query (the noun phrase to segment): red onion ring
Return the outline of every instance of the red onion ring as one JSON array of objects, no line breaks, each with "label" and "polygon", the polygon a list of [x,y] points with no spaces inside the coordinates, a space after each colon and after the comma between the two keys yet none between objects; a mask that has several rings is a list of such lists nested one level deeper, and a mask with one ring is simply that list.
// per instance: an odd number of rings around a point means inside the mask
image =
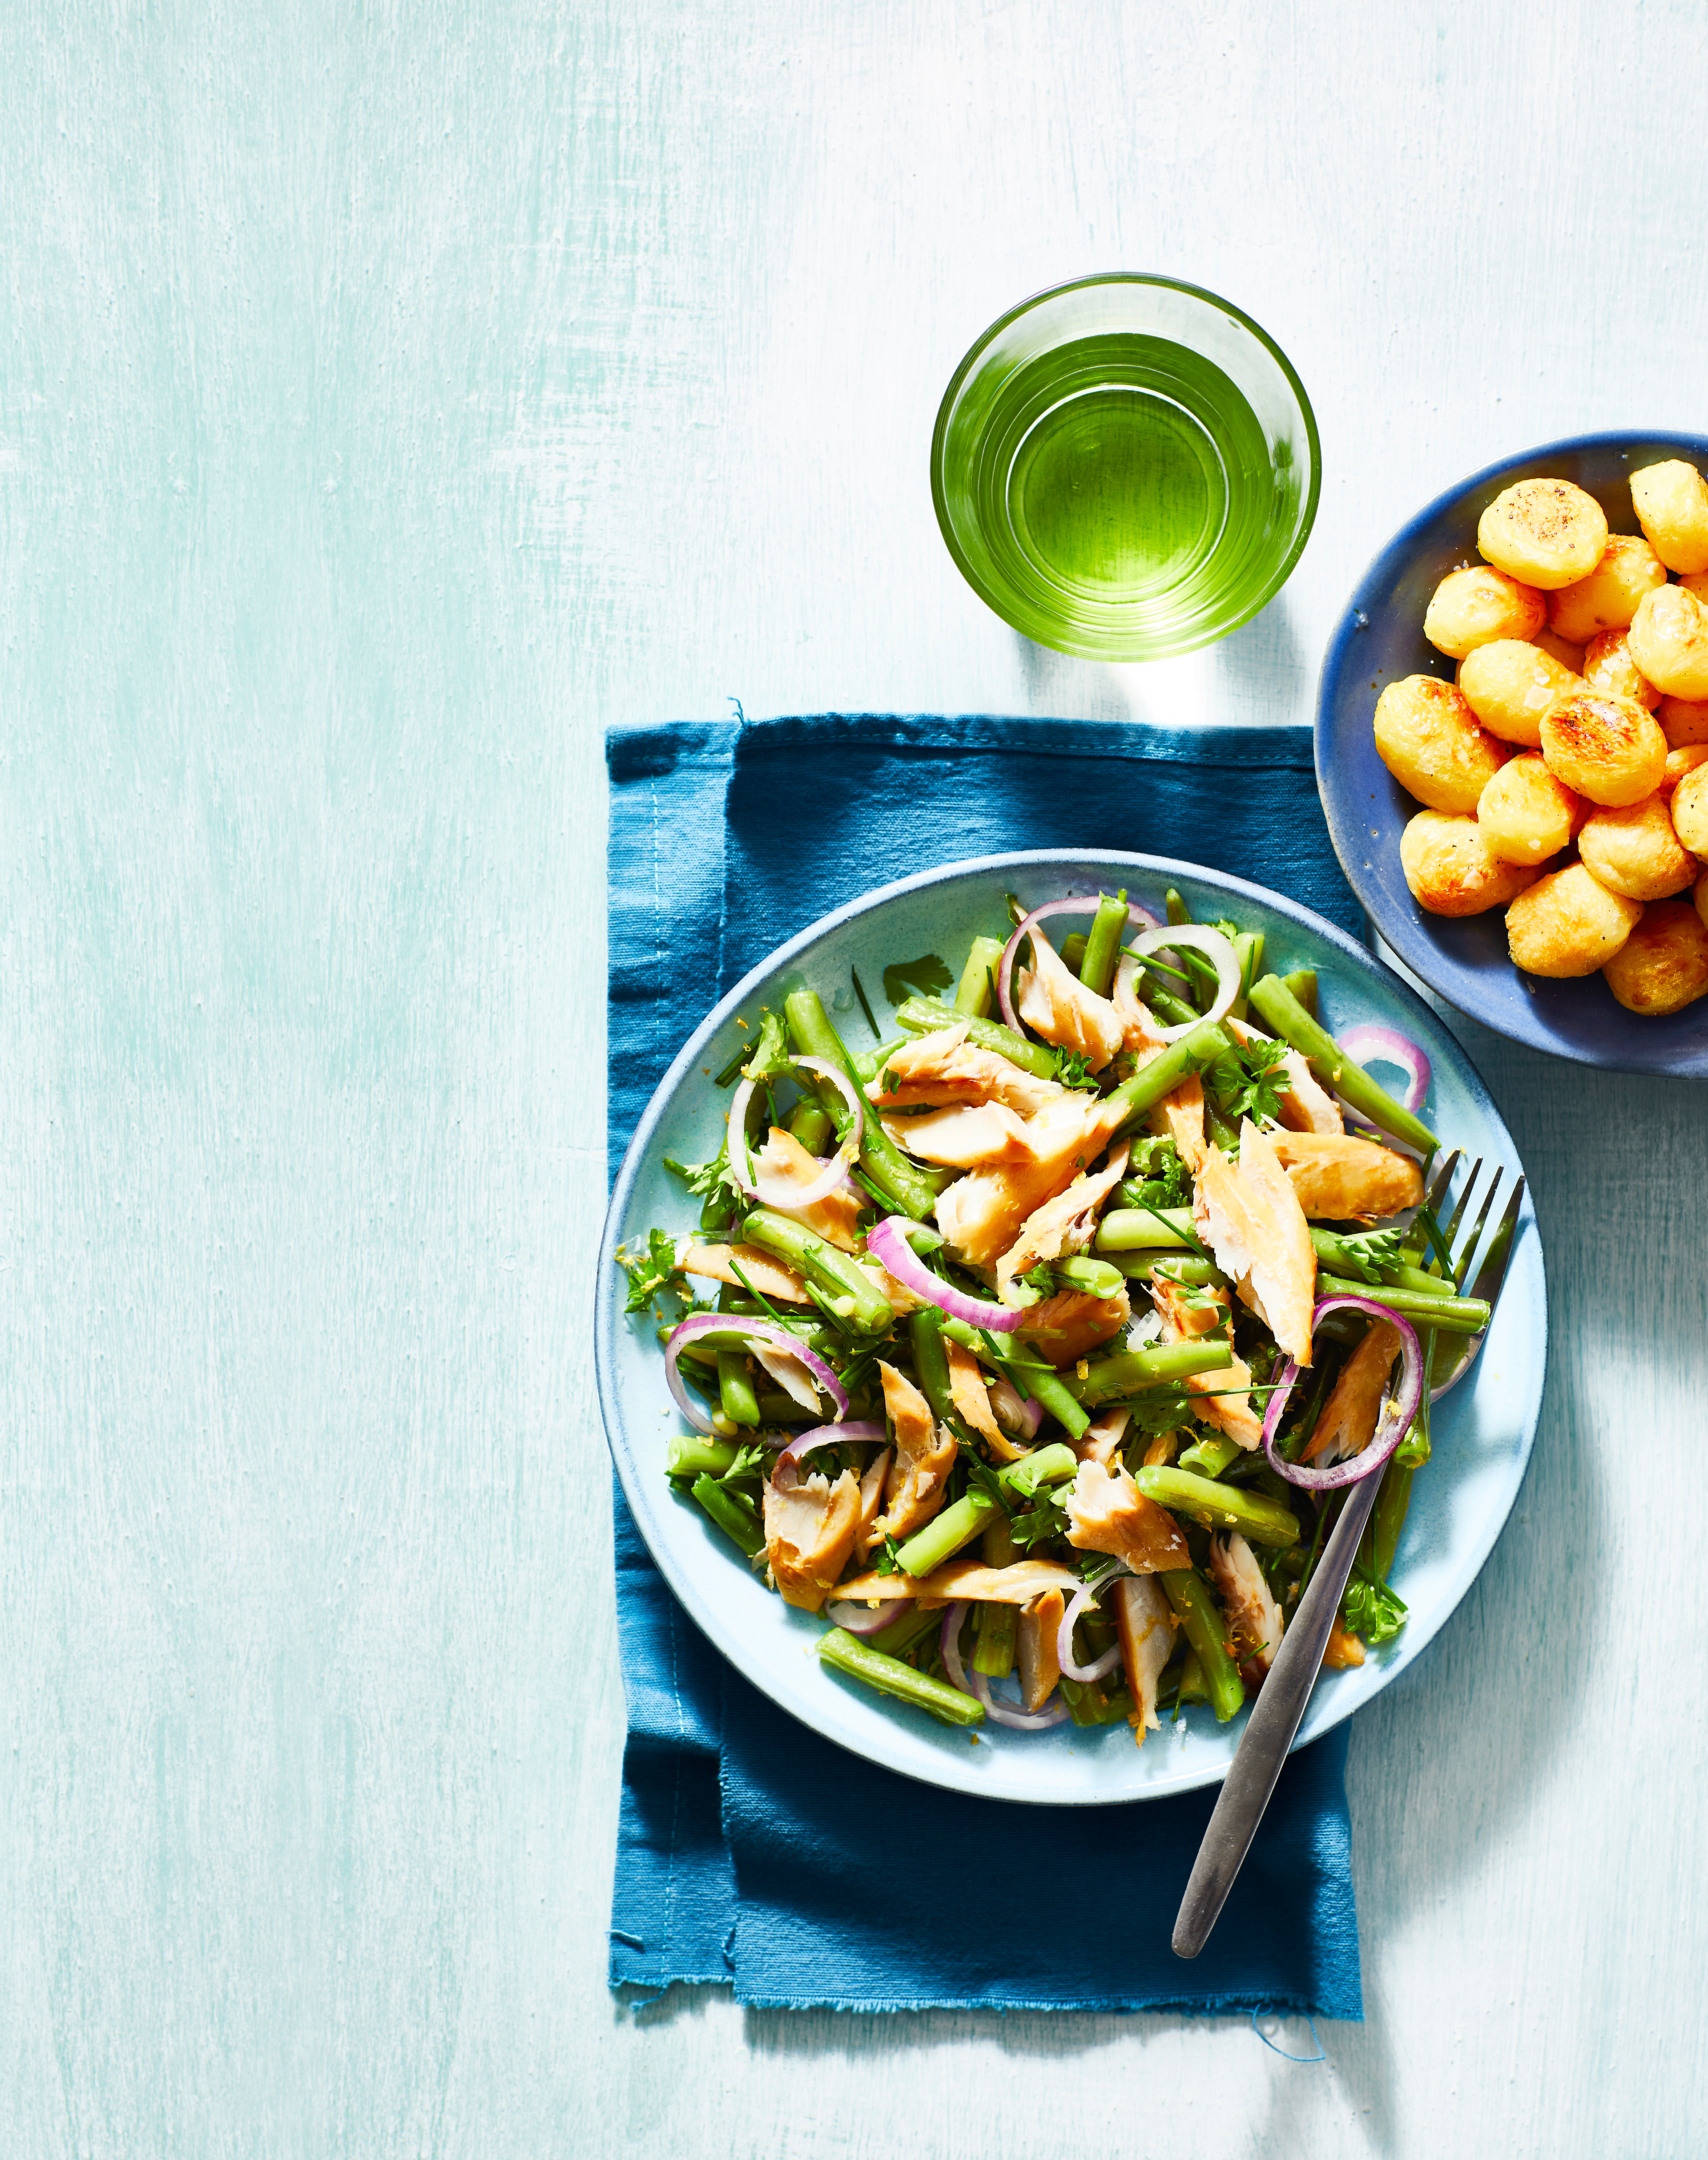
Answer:
[{"label": "red onion ring", "polygon": [[1141,960],[1151,953],[1184,947],[1202,952],[1215,963],[1217,977],[1217,994],[1208,1013],[1183,1024],[1157,1027],[1157,1035],[1165,1043],[1180,1040],[1201,1024],[1217,1022],[1225,1017],[1239,994],[1243,979],[1241,964],[1231,941],[1222,932],[1207,925],[1183,924],[1159,927],[1135,938],[1129,950]]},{"label": "red onion ring", "polygon": [[849,1163],[854,1159],[864,1129],[864,1101],[861,1092],[841,1069],[827,1060],[806,1056],[792,1061],[793,1067],[812,1071],[832,1081],[849,1107],[853,1123],[834,1155],[822,1161],[820,1176],[806,1186],[761,1183],[754,1171],[745,1133],[745,1115],[757,1082],[745,1077],[732,1098],[726,1125],[726,1148],[731,1171],[741,1190],[763,1204],[783,1212],[797,1212],[823,1198],[846,1183]]},{"label": "red onion ring", "polygon": [[1071,1714],[1055,1690],[1038,1712],[1029,1712],[1005,1702],[994,1694],[989,1678],[974,1666],[971,1674],[968,1690],[984,1705],[988,1716],[994,1722],[1015,1730],[1037,1732],[1050,1729],[1067,1721]]},{"label": "red onion ring", "polygon": [[973,1691],[968,1683],[958,1648],[959,1633],[969,1608],[968,1601],[957,1601],[947,1608],[940,1633],[940,1652],[946,1671],[954,1686],[961,1692],[972,1695]]},{"label": "red onion ring", "polygon": [[[1024,1036],[1025,1031],[1015,1011],[1010,989],[1011,973],[1018,948],[1035,924],[1062,913],[1096,911],[1103,896],[1100,893],[1084,896],[1072,896],[1046,903],[1025,916],[1009,939],[998,965],[996,984],[999,1006],[1005,1020],[1015,1033]],[[1156,917],[1130,901],[1128,906],[1128,920],[1147,930],[1157,927]]]},{"label": "red onion ring", "polygon": [[968,1601],[958,1601],[947,1609],[940,1633],[939,1648],[945,1669],[955,1688],[979,1700],[994,1722],[1018,1730],[1036,1732],[1048,1729],[1065,1721],[1070,1714],[1056,1696],[1037,1712],[1028,1712],[994,1699],[987,1677],[974,1667],[969,1680],[959,1654],[958,1638],[969,1607]]},{"label": "red onion ring", "polygon": [[[846,1441],[884,1443],[887,1437],[884,1425],[873,1421],[845,1421],[812,1427],[792,1438],[780,1451],[771,1472],[771,1482],[784,1487],[793,1482],[795,1468],[806,1453],[818,1447]],[[786,1463],[791,1467],[790,1478],[780,1481],[778,1473]]]},{"label": "red onion ring", "polygon": [[972,1297],[953,1289],[925,1266],[912,1249],[903,1218],[887,1216],[867,1234],[867,1250],[908,1290],[966,1324],[993,1332],[1011,1332],[1025,1317],[1025,1311]]},{"label": "red onion ring", "polygon": [[1411,1427],[1421,1405],[1423,1379],[1422,1353],[1414,1326],[1405,1316],[1373,1299],[1342,1294],[1319,1301],[1312,1315],[1312,1333],[1326,1316],[1340,1310],[1353,1310],[1391,1323],[1401,1336],[1402,1370],[1399,1384],[1384,1400],[1371,1441],[1358,1453],[1321,1472],[1289,1462],[1280,1455],[1276,1441],[1283,1410],[1300,1368],[1289,1358],[1275,1381],[1264,1423],[1263,1446],[1268,1463],[1284,1480],[1307,1491],[1321,1492],[1357,1484],[1382,1469]]},{"label": "red onion ring", "polygon": [[667,1386],[680,1412],[698,1431],[709,1434],[718,1429],[689,1397],[677,1368],[681,1352],[688,1342],[710,1333],[724,1333],[736,1342],[758,1340],[798,1362],[835,1405],[837,1420],[846,1420],[849,1400],[832,1367],[787,1330],[766,1321],[735,1314],[706,1313],[689,1316],[672,1331],[665,1351],[665,1374]]},{"label": "red onion ring", "polygon": [[1003,1375],[991,1383],[988,1390],[992,1410],[998,1423],[1012,1435],[1035,1439],[1043,1416],[1042,1406],[1035,1399],[1022,1400],[1011,1381]]},{"label": "red onion ring", "polygon": [[910,1608],[913,1601],[898,1597],[870,1608],[854,1601],[841,1600],[828,1602],[823,1610],[831,1624],[856,1637],[868,1638],[882,1631]]},{"label": "red onion ring", "polygon": [[1119,1563],[1112,1568],[1101,1572],[1079,1589],[1065,1611],[1057,1631],[1056,1649],[1058,1667],[1064,1676],[1077,1684],[1090,1685],[1109,1673],[1122,1656],[1119,1638],[1089,1665],[1079,1666],[1073,1656],[1072,1632],[1076,1622],[1088,1605],[1093,1604],[1100,1591],[1119,1575],[1129,1571]]},{"label": "red onion ring", "polygon": [[1353,1026],[1337,1038],[1338,1047],[1356,1063],[1386,1062],[1401,1070],[1408,1075],[1405,1093],[1398,1098],[1406,1110],[1415,1114],[1421,1109],[1431,1082],[1431,1062],[1420,1046],[1394,1028],[1368,1022]]}]

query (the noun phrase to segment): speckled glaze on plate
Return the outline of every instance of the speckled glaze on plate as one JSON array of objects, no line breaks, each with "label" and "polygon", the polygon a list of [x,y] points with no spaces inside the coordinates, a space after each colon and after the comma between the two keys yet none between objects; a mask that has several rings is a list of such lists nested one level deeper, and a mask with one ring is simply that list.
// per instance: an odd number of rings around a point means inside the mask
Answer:
[{"label": "speckled glaze on plate", "polygon": [[[691,1226],[693,1205],[661,1159],[700,1160],[715,1152],[729,1098],[709,1083],[746,1039],[737,1025],[802,983],[828,996],[855,966],[871,986],[896,955],[935,950],[958,963],[974,934],[1003,931],[1005,890],[1032,906],[1061,895],[1123,885],[1160,916],[1165,888],[1177,885],[1200,921],[1227,913],[1265,934],[1268,966],[1317,969],[1322,1020],[1332,1031],[1363,1020],[1394,1025],[1424,1045],[1435,1070],[1425,1113],[1446,1142],[1519,1172],[1514,1145],[1476,1072],[1441,1022],[1405,984],[1337,928],[1276,895],[1210,871],[1151,856],[1016,853],[944,866],[875,892],[815,923],[747,976],[697,1029],[658,1087],[626,1152],[601,1239],[596,1346],[598,1384],[610,1444],[629,1504],[662,1571],[695,1623],[766,1694],[818,1732],[868,1758],[932,1784],[1031,1803],[1101,1804],[1163,1796],[1221,1780],[1243,1726],[1243,1715],[1223,1727],[1197,1707],[1135,1747],[1129,1727],[968,1736],[822,1668],[813,1651],[824,1623],[787,1607],[749,1573],[701,1511],[674,1493],[663,1472],[666,1442],[682,1424],[668,1394],[652,1316],[622,1316],[615,1248],[655,1224]],[[1474,1373],[1437,1407],[1432,1465],[1419,1477],[1394,1579],[1412,1615],[1406,1630],[1355,1670],[1323,1675],[1295,1744],[1304,1744],[1362,1706],[1422,1653],[1474,1580],[1506,1519],[1524,1474],[1539,1414],[1547,1337],[1542,1251],[1527,1202],[1504,1293]]]},{"label": "speckled glaze on plate", "polygon": [[1638,1018],[1619,1006],[1600,974],[1570,981],[1544,980],[1518,971],[1508,954],[1503,910],[1460,921],[1425,914],[1408,890],[1399,861],[1399,836],[1419,807],[1384,766],[1373,743],[1375,701],[1388,682],[1419,672],[1452,678],[1455,664],[1425,641],[1421,627],[1429,600],[1441,577],[1465,561],[1477,561],[1476,530],[1482,509],[1505,488],[1527,477],[1561,477],[1576,483],[1600,501],[1615,532],[1638,530],[1628,488],[1630,471],[1666,458],[1683,458],[1708,470],[1708,436],[1628,431],[1576,438],[1532,449],[1487,468],[1436,498],[1395,535],[1361,579],[1327,646],[1320,682],[1315,740],[1317,780],[1332,840],[1349,881],[1383,938],[1418,976],[1455,1006],[1508,1037],[1576,1062],[1618,1070],[1708,1077],[1708,998],[1664,1018]]}]

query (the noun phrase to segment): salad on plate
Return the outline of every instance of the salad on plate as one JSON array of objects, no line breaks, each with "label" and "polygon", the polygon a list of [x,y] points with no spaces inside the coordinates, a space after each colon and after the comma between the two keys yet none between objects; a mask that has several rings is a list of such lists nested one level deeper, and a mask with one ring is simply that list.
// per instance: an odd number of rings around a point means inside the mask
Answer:
[{"label": "salad on plate", "polygon": [[[828,1667],[958,1726],[1132,1726],[1137,1741],[1201,1706],[1225,1722],[1262,1684],[1350,1484],[1379,1475],[1377,1507],[1330,1643],[1328,1662],[1354,1665],[1406,1619],[1389,1578],[1415,1474],[1428,1460],[1431,1359],[1487,1326],[1487,1305],[1460,1295],[1423,1183],[1438,1140],[1419,1117],[1430,1081],[1424,1051],[1391,1028],[1356,1027],[1335,1041],[1316,1022],[1314,974],[1264,972],[1264,937],[1232,921],[1195,924],[1172,890],[1162,921],[1119,891],[1009,906],[1010,935],[975,937],[958,974],[936,953],[884,970],[901,1035],[883,1041],[863,984],[852,980],[875,1046],[852,1051],[826,1008],[839,985],[804,984],[745,1022],[746,1051],[707,1084],[730,1091],[720,1149],[698,1165],[667,1160],[695,1225],[658,1224],[621,1253],[630,1311],[655,1316],[670,1392],[688,1429],[668,1442],[664,1470],[677,1492],[787,1603],[828,1623],[816,1647]],[[1378,1086],[1358,1059],[1404,1073],[1401,1099]]]}]

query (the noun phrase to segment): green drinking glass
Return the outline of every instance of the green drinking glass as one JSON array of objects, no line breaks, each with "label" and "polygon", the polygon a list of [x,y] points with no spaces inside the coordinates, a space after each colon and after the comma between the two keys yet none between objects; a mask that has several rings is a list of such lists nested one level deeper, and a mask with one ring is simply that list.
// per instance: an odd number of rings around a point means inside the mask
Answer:
[{"label": "green drinking glass", "polygon": [[1319,501],[1320,446],[1312,410],[1297,376],[1275,344],[1238,309],[1202,289],[1159,277],[1119,273],[1078,280],[1026,300],[987,330],[958,367],[939,409],[932,444],[932,491],[947,548],[972,586],[1013,628],[1058,652],[1104,661],[1146,660],[1189,652],[1226,635],[1254,616],[1279,590],[1304,549]]}]

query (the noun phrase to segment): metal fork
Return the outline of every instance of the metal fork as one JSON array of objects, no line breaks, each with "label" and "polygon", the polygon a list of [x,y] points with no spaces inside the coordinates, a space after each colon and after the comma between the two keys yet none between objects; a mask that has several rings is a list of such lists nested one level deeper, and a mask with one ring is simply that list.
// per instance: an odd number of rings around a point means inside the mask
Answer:
[{"label": "metal fork", "polygon": [[[1181,1958],[1195,1958],[1207,1939],[1256,1832],[1309,1700],[1354,1560],[1384,1478],[1376,1473],[1351,1487],[1333,1531],[1259,1694],[1201,1844],[1176,1923],[1171,1947]],[[1451,1257],[1454,1287],[1462,1292],[1503,1175],[1498,1166],[1471,1229],[1456,1248],[1454,1244],[1484,1166],[1480,1158],[1472,1166],[1441,1239]],[[1519,1176],[1497,1224],[1471,1293],[1493,1306],[1503,1285],[1525,1188]],[[1428,1351],[1430,1400],[1436,1400],[1468,1373],[1486,1337],[1481,1333],[1452,1349],[1444,1378],[1436,1353]],[[1439,1213],[1461,1157],[1456,1150],[1439,1167],[1425,1198],[1431,1211]]]}]

